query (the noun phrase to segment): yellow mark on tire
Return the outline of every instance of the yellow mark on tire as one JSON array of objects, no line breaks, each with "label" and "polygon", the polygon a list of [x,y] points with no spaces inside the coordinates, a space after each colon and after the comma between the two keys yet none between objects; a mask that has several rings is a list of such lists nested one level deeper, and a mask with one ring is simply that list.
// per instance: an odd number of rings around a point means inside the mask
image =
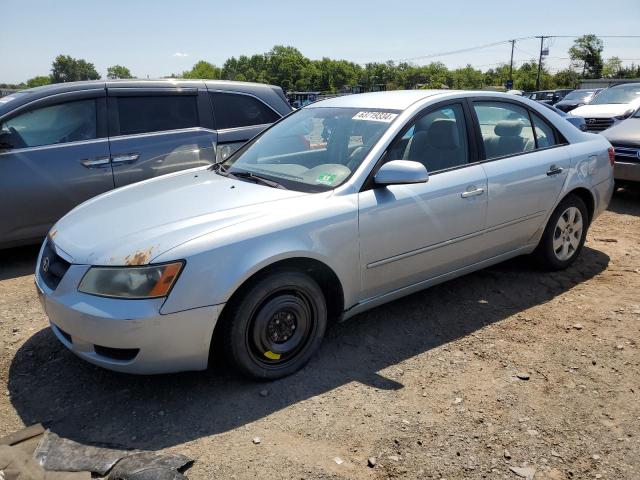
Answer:
[{"label": "yellow mark on tire", "polygon": [[279,360],[281,356],[281,354],[275,353],[271,351],[266,351],[265,353],[264,351],[264,356],[272,360]]}]

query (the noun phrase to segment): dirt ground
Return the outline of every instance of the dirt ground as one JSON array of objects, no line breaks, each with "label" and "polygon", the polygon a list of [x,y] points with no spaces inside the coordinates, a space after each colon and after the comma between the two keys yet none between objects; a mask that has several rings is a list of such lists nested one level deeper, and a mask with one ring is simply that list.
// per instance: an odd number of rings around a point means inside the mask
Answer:
[{"label": "dirt ground", "polygon": [[192,456],[196,462],[187,474],[192,479],[262,478],[337,479],[428,478],[432,479],[521,478],[550,479],[640,479],[640,191],[618,191],[608,211],[593,224],[582,256],[568,271],[556,273],[539,272],[526,259],[518,259],[447,283],[371,311],[331,329],[318,355],[298,375],[270,384],[250,383],[219,367],[206,372],[139,378],[105,371],[77,359],[55,341],[37,299],[31,276],[37,250],[30,248],[0,252],[0,380],[6,388],[0,387],[0,436],[35,422],[43,422],[57,434],[83,442],[103,442],[150,450],[166,449]]}]

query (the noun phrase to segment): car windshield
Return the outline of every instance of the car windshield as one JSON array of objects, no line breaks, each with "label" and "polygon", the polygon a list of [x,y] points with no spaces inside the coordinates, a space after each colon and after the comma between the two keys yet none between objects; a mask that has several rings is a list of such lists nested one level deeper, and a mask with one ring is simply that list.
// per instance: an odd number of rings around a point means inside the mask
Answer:
[{"label": "car windshield", "polygon": [[335,188],[348,179],[361,163],[371,148],[380,138],[401,111],[384,109],[332,108],[315,107],[302,109],[288,116],[240,149],[222,164],[217,170],[222,175],[240,175],[251,178],[248,174],[274,181],[288,189],[310,192],[326,191]]},{"label": "car windshield", "polygon": [[597,95],[591,103],[591,105],[606,104],[624,104],[629,103],[634,100],[640,98],[640,85],[636,84],[632,85],[614,87],[604,90]]},{"label": "car windshield", "polygon": [[566,95],[563,99],[564,100],[580,100],[588,97],[592,95],[593,95],[594,91],[590,90],[574,90]]}]

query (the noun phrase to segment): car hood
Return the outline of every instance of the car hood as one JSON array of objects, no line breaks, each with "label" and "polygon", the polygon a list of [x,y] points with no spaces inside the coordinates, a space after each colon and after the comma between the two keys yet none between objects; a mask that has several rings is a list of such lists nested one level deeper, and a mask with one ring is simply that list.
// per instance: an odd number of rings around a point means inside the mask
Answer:
[{"label": "car hood", "polygon": [[629,146],[640,146],[640,118],[630,118],[617,124],[602,132],[602,135],[606,137],[612,145]]},{"label": "car hood", "polygon": [[590,104],[578,107],[570,112],[568,114],[591,118],[609,118],[622,115],[630,109],[635,107],[633,104],[605,104],[597,105]]},{"label": "car hood", "polygon": [[274,204],[310,194],[288,190],[279,189],[221,176],[210,170],[201,168],[168,175],[121,188],[94,198],[78,206],[56,223],[49,235],[61,254],[65,254],[72,263],[96,265],[140,265],[152,262],[155,257],[176,246],[197,237],[243,222],[250,221],[278,209]]}]

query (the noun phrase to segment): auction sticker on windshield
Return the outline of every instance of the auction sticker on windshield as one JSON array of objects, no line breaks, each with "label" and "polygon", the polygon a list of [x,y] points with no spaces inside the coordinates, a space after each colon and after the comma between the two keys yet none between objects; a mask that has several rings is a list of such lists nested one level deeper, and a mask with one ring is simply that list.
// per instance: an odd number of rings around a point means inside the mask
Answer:
[{"label": "auction sticker on windshield", "polygon": [[384,112],[366,111],[360,111],[351,119],[356,120],[363,120],[380,122],[389,123],[393,121],[398,115],[397,113]]},{"label": "auction sticker on windshield", "polygon": [[318,176],[316,180],[316,183],[326,185],[331,185],[334,183],[337,176],[336,174],[323,173]]}]

